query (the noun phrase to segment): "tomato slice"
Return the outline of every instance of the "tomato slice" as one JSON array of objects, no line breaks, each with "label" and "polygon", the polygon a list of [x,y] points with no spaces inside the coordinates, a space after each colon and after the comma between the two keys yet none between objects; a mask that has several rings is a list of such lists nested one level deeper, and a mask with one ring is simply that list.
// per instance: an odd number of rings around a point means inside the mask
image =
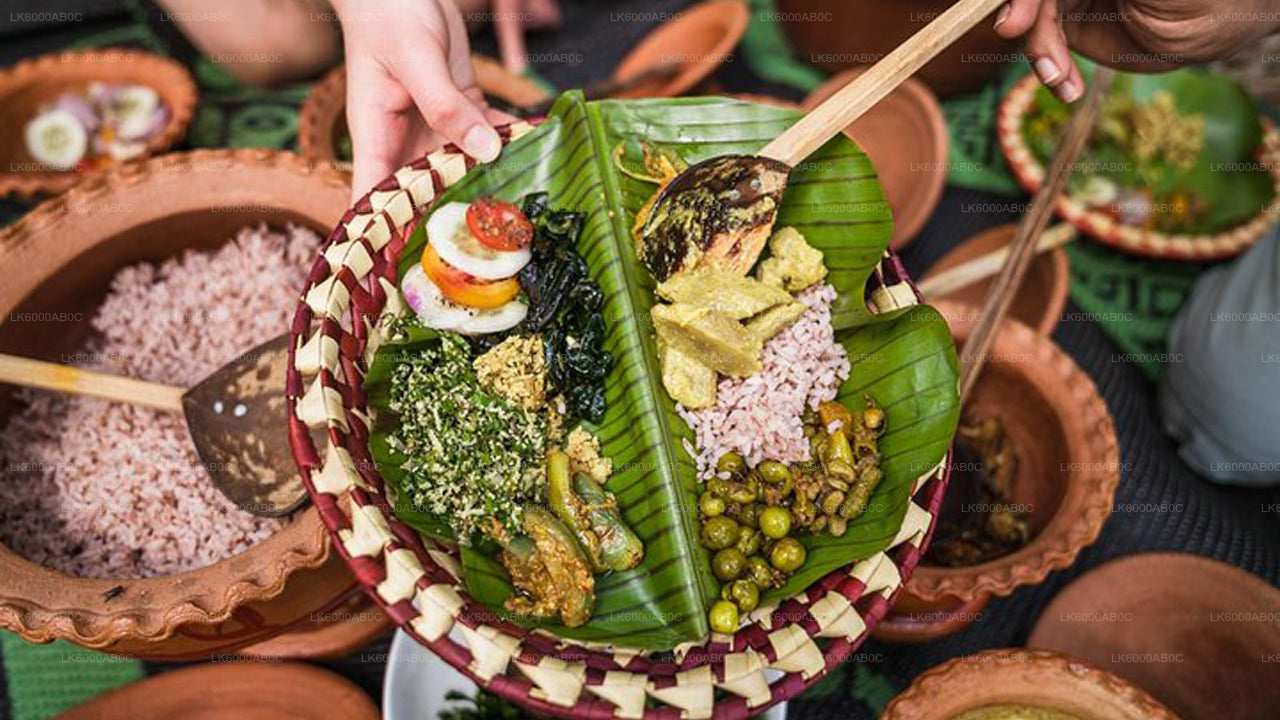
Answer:
[{"label": "tomato slice", "polygon": [[473,235],[485,246],[495,250],[510,251],[526,247],[532,242],[534,230],[532,225],[519,208],[512,204],[489,197],[481,197],[470,203],[466,213],[466,222]]},{"label": "tomato slice", "polygon": [[426,275],[440,290],[445,297],[457,304],[477,308],[496,308],[514,299],[520,291],[519,283],[514,277],[501,280],[483,280],[460,270],[446,263],[431,246],[427,245],[424,249],[421,264]]}]

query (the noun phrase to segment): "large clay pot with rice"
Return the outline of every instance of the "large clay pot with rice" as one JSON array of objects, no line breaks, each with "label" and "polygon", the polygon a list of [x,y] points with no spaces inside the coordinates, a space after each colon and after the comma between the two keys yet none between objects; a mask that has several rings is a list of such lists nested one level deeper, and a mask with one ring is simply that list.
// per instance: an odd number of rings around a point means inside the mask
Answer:
[{"label": "large clay pot with rice", "polygon": [[[829,72],[873,64],[947,9],[954,0],[777,0],[778,21],[803,60]],[[1019,56],[1016,44],[998,37],[993,28],[994,19],[981,23],[942,51],[917,74],[938,96],[947,97],[975,90],[1007,63]]]},{"label": "large clay pot with rice", "polygon": [[[218,150],[169,155],[126,166],[82,182],[66,194],[40,205],[21,221],[0,232],[0,266],[21,271],[0,275],[0,351],[55,361],[80,348],[92,329],[89,321],[107,293],[109,280],[124,266],[167,259],[189,248],[212,249],[224,243],[243,226],[263,222],[274,227],[290,223],[310,228],[322,236],[338,220],[348,201],[348,187],[338,172],[320,170],[292,154],[263,150]],[[112,653],[155,659],[190,660],[227,653],[267,640],[337,608],[357,589],[342,559],[330,555],[325,530],[314,507],[295,513],[278,531],[239,554],[188,572],[141,579],[88,579],[50,570],[0,545],[0,625],[33,643],[63,640]],[[0,387],[0,423],[6,424],[16,408],[12,386]],[[50,322],[23,322],[27,318],[56,318]],[[244,338],[248,347],[267,338]]]}]

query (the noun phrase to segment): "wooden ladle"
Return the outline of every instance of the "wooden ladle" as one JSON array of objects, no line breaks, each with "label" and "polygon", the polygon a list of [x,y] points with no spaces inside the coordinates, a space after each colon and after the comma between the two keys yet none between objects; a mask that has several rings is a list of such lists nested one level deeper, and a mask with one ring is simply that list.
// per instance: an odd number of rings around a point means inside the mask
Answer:
[{"label": "wooden ladle", "polygon": [[0,353],[0,382],[114,400],[183,414],[198,453],[216,488],[240,508],[258,516],[282,516],[300,507],[307,498],[283,430],[287,426],[286,405],[284,393],[288,335],[282,335],[253,348],[188,389]]},{"label": "wooden ladle", "polygon": [[[645,263],[659,280],[691,265],[689,237],[693,236],[700,252],[727,269],[745,272],[754,262],[771,232],[791,169],[838,134],[939,53],[997,9],[1006,0],[960,0],[854,80],[842,88],[761,149],[756,156],[734,155],[718,156],[690,166],[663,188],[641,231],[649,250]],[[706,216],[719,218],[708,223]]]}]

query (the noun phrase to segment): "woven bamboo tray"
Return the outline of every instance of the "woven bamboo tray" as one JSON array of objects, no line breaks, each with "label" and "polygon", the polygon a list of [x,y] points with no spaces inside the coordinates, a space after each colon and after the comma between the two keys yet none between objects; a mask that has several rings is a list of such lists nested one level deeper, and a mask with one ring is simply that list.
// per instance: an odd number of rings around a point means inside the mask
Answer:
[{"label": "woven bamboo tray", "polygon": [[[1059,197],[1056,207],[1057,214],[1083,232],[1106,244],[1134,254],[1160,258],[1194,261],[1204,261],[1228,258],[1238,254],[1256,242],[1280,216],[1280,202],[1269,203],[1257,216],[1231,229],[1214,235],[1173,235],[1153,230],[1124,225],[1107,213],[1091,208],[1065,192]],[[1032,154],[1022,134],[1023,118],[1032,106],[1039,83],[1034,76],[1029,75],[1013,86],[999,106],[996,127],[1000,146],[1017,181],[1028,192],[1035,193],[1045,176],[1045,169]],[[1259,164],[1269,172],[1280,197],[1280,134],[1270,122],[1264,124],[1263,144],[1257,149]]]},{"label": "woven bamboo tray", "polygon": [[[580,719],[628,718],[741,720],[798,694],[855,651],[886,611],[919,560],[932,531],[949,475],[950,453],[918,479],[902,526],[886,550],[832,573],[781,605],[757,608],[734,636],[714,635],[706,642],[651,656],[635,649],[580,644],[509,624],[466,595],[455,550],[424,537],[394,517],[367,446],[369,421],[362,383],[364,370],[381,340],[375,326],[383,312],[404,310],[397,288],[396,264],[409,234],[443,190],[459,180],[475,163],[451,145],[399,169],[346,212],[312,267],[293,322],[287,385],[290,440],[299,469],[339,554],[346,559],[360,583],[400,627],[481,686],[540,713]],[[922,300],[897,257],[888,252],[871,278],[869,302],[879,312],[915,304]],[[498,129],[505,145],[530,131],[535,125],[522,121]],[[311,430],[327,429],[327,442],[318,448],[309,434]]]}]

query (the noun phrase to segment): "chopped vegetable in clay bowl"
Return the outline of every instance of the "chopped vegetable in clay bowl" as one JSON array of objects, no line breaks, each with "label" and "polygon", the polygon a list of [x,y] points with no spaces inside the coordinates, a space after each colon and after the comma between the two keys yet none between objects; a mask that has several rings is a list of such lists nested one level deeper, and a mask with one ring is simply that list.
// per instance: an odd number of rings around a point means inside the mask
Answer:
[{"label": "chopped vegetable in clay bowl", "polygon": [[182,65],[129,47],[47,55],[25,61],[0,72],[0,122],[6,127],[21,129],[0,141],[0,192],[29,195],[64,191],[85,174],[166,150],[180,138],[194,110],[197,88]]},{"label": "chopped vegetable in clay bowl", "polygon": [[[388,607],[406,607],[400,621],[448,659],[441,631],[454,619],[486,626],[519,645],[532,629],[564,642],[629,648],[646,653],[720,641],[745,628],[789,625],[770,614],[790,597],[804,603],[840,586],[854,596],[876,581],[840,582],[885,562],[908,574],[930,530],[958,417],[956,356],[945,321],[918,297],[888,247],[893,222],[871,163],[852,141],[838,137],[792,174],[786,194],[730,174],[707,174],[681,203],[687,232],[677,241],[645,234],[654,197],[686,166],[723,153],[751,154],[800,117],[787,109],[716,98],[588,102],[568,92],[541,123],[503,127],[509,144],[497,162],[479,167],[450,149],[407,165],[355,205],[331,238],[295,319],[296,351],[291,374],[295,455],[316,501],[367,588]],[[752,247],[724,245],[723,231],[755,226],[776,207],[777,224]],[[331,445],[310,447],[300,429],[328,425]],[[440,606],[431,587],[459,597]],[[353,311],[365,324],[348,333]]]}]

